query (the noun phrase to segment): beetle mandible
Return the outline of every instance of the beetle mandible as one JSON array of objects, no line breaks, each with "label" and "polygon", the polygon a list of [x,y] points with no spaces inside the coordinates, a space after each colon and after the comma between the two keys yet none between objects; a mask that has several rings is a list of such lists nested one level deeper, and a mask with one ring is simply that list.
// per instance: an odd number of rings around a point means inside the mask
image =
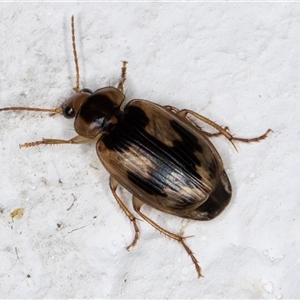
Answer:
[{"label": "beetle mandible", "polygon": [[[75,118],[74,129],[78,135],[69,140],[49,139],[34,142],[24,143],[19,147],[31,147],[41,145],[66,144],[82,144],[96,141],[96,148],[99,159],[110,175],[109,183],[112,194],[123,211],[133,224],[135,232],[134,240],[127,248],[128,250],[137,243],[139,236],[139,230],[136,217],[127,207],[117,193],[117,189],[119,185],[129,191],[132,195],[132,202],[134,210],[139,216],[163,234],[179,242],[184,248],[194,263],[198,276],[202,276],[200,266],[195,256],[185,242],[185,237],[171,232],[163,228],[141,212],[142,205],[146,204],[156,209],[179,217],[203,221],[212,219],[219,215],[229,203],[232,193],[231,185],[224,168],[222,160],[209,138],[215,136],[223,135],[235,146],[233,141],[237,141],[249,143],[259,141],[266,138],[271,129],[259,137],[250,139],[234,137],[229,131],[228,127],[222,127],[203,116],[193,111],[185,109],[181,110],[171,106],[163,106],[144,100],[132,100],[124,106],[124,84],[126,80],[127,62],[123,62],[120,80],[117,87],[109,86],[99,89],[94,92],[86,88],[80,89],[80,81],[79,68],[75,38],[74,15],[71,19],[72,37],[72,43],[76,73],[76,81],[75,94],[71,97],[60,107],[53,109],[49,109],[26,107],[8,107],[0,109],[0,111],[21,110],[44,112],[49,112],[53,115],[60,114],[67,118]],[[212,134],[202,130],[188,115],[215,128],[217,132]]]}]

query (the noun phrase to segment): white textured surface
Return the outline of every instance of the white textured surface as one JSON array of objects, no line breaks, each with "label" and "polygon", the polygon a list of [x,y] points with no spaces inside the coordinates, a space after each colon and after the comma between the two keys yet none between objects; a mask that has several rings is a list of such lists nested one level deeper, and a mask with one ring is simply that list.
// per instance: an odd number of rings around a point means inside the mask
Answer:
[{"label": "white textured surface", "polygon": [[[1,112],[0,117],[0,176],[0,253],[0,297],[29,298],[243,298],[300,298],[299,220],[300,216],[299,102],[300,62],[300,6],[296,3],[93,3],[33,3],[2,3],[0,7],[0,67],[0,107],[28,105],[42,107],[56,107],[71,94],[74,83],[74,71],[70,31],[70,15],[75,14],[77,43],[83,86],[94,89],[118,82],[121,60],[129,60],[126,93],[128,99],[139,98],[195,110],[222,125],[228,125],[233,133],[247,137],[259,135],[271,127],[275,132],[262,143],[248,145],[238,143],[238,154],[224,138],[214,139],[232,183],[234,192],[230,205],[218,218],[209,222],[191,222],[146,209],[147,213],[163,226],[175,232],[183,231],[186,236],[195,235],[187,241],[202,266],[204,277],[199,280],[190,259],[177,243],[164,237],[144,222],[140,222],[141,237],[137,246],[128,253],[125,248],[133,239],[133,229],[113,198],[108,187],[108,175],[98,161],[94,145],[45,147],[19,150],[18,143],[48,138],[67,138],[73,136],[72,123],[59,116],[51,118],[44,114]],[[12,221],[10,213],[17,208],[24,208],[24,217]],[[67,210],[73,201],[72,193],[77,200],[71,209]]]}]

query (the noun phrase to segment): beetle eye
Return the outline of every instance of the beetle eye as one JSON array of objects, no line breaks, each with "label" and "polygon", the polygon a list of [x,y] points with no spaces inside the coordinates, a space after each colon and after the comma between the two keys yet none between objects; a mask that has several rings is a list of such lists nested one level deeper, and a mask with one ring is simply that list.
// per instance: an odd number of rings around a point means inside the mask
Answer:
[{"label": "beetle eye", "polygon": [[82,90],[81,88],[80,93],[87,93],[92,94],[93,93],[90,89],[86,88],[83,89]]},{"label": "beetle eye", "polygon": [[65,106],[63,109],[63,113],[64,117],[70,119],[70,118],[74,118],[75,117],[75,113],[74,109],[68,106]]}]

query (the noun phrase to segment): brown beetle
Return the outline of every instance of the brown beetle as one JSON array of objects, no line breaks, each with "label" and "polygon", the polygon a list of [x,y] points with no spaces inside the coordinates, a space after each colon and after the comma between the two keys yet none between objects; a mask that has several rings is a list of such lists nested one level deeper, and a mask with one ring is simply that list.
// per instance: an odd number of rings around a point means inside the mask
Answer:
[{"label": "brown beetle", "polygon": [[[248,139],[233,137],[227,127],[224,128],[191,110],[180,110],[171,106],[163,106],[144,100],[132,100],[124,106],[125,97],[123,89],[126,78],[127,62],[123,62],[121,78],[117,88],[110,86],[99,89],[94,92],[88,89],[79,89],[79,70],[75,40],[74,19],[72,15],[72,41],[76,71],[76,81],[75,94],[67,100],[65,104],[55,109],[45,109],[26,107],[10,107],[0,109],[0,111],[13,110],[23,110],[45,112],[53,114],[62,114],[67,118],[75,118],[74,129],[78,135],[70,140],[48,139],[23,144],[19,147],[30,147],[39,145],[68,144],[79,144],[97,141],[96,148],[99,158],[110,175],[110,188],[119,205],[133,224],[135,231],[135,237],[127,249],[135,245],[139,237],[139,230],[136,217],[127,207],[116,192],[119,184],[132,194],[133,207],[137,214],[162,233],[171,238],[180,242],[194,263],[198,276],[202,276],[200,267],[194,255],[185,242],[185,237],[171,232],[161,227],[140,211],[142,206],[146,204],[156,209],[179,217],[203,221],[212,219],[219,215],[229,203],[232,193],[231,186],[223,165],[222,159],[208,137],[223,135],[234,145],[232,141],[251,142],[257,142],[267,137],[270,129],[263,135],[256,138]],[[212,134],[204,131],[187,116],[190,115],[216,129],[218,133]]]}]

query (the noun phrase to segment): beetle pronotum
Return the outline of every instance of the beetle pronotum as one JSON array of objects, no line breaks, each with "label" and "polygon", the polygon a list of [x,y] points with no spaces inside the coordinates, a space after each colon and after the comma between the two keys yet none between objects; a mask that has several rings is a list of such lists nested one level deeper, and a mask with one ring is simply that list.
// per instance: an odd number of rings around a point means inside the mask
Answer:
[{"label": "beetle pronotum", "polygon": [[[98,89],[94,92],[88,89],[80,89],[80,76],[75,39],[74,16],[71,21],[72,35],[72,43],[76,74],[76,81],[75,94],[71,97],[60,107],[53,109],[49,109],[26,107],[11,107],[1,108],[0,111],[21,111],[49,112],[52,114],[62,114],[67,118],[75,118],[74,125],[75,130],[78,135],[69,140],[51,139],[44,139],[40,141],[25,143],[19,147],[31,147],[40,145],[79,144],[97,141],[96,148],[100,160],[110,174],[110,188],[113,195],[119,205],[133,224],[135,232],[134,240],[127,248],[128,250],[137,243],[139,236],[139,230],[136,217],[127,207],[117,193],[117,188],[119,184],[133,195],[132,200],[134,211],[156,229],[165,235],[179,242],[184,248],[194,263],[198,276],[202,276],[200,265],[192,252],[185,242],[185,237],[171,232],[163,228],[141,212],[142,205],[147,204],[160,211],[184,218],[199,220],[211,220],[223,211],[229,202],[232,194],[230,182],[224,170],[222,159],[208,137],[223,135],[235,146],[233,141],[250,142],[256,142],[266,138],[271,129],[259,137],[249,139],[233,137],[229,131],[228,126],[224,128],[194,111],[185,109],[181,110],[171,106],[163,106],[144,100],[131,100],[128,104],[124,105],[125,96],[123,92],[127,68],[127,61],[123,62],[120,81],[117,88],[110,86]],[[188,114],[216,129],[217,133],[212,134],[204,131],[188,117]]]}]

